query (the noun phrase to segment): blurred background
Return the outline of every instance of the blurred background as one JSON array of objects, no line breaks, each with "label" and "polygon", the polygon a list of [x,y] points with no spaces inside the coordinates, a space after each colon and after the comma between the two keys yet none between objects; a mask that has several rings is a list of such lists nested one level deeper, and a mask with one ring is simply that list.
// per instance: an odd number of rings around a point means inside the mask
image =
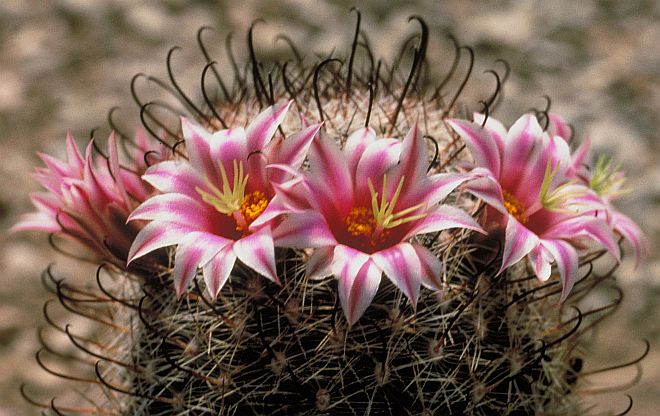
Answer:
[{"label": "blurred background", "polygon": [[[127,132],[136,127],[139,111],[130,98],[129,81],[136,72],[165,75],[165,55],[173,44],[184,47],[174,58],[175,71],[187,91],[198,91],[202,61],[194,40],[197,28],[210,24],[217,32],[208,35],[207,45],[218,61],[226,60],[220,51],[226,33],[234,32],[234,48],[238,57],[246,57],[245,34],[250,22],[261,16],[267,20],[254,32],[258,53],[272,54],[286,46],[273,40],[278,33],[286,33],[313,62],[314,52],[347,51],[353,34],[355,15],[348,11],[355,1],[264,1],[26,0],[1,0],[0,7],[0,229],[0,415],[39,414],[22,400],[17,389],[22,382],[46,402],[58,392],[58,378],[48,376],[34,363],[34,352],[38,349],[37,328],[44,324],[41,308],[48,295],[39,282],[42,270],[54,261],[57,274],[76,280],[92,279],[94,270],[53,252],[43,234],[8,235],[6,231],[22,212],[31,211],[27,193],[39,189],[28,174],[38,162],[36,150],[63,157],[65,132],[70,129],[78,139],[86,139],[93,128],[100,127],[98,138],[108,134],[106,116],[110,107],[121,106],[116,114]],[[619,203],[619,208],[636,219],[651,241],[651,254],[636,270],[632,261],[626,258],[617,275],[625,293],[623,307],[603,324],[597,337],[593,337],[592,369],[634,358],[644,350],[643,338],[651,341],[652,351],[643,363],[642,380],[629,391],[635,402],[631,415],[655,415],[660,407],[660,255],[657,251],[660,229],[660,0],[634,0],[478,1],[474,0],[414,1],[373,0],[359,5],[363,16],[363,27],[378,55],[391,56],[405,38],[419,28],[406,20],[413,13],[424,17],[431,29],[431,61],[448,70],[452,58],[445,33],[454,33],[461,43],[473,46],[477,57],[473,82],[491,91],[493,77],[483,73],[498,57],[509,61],[512,71],[503,105],[494,116],[511,123],[522,110],[545,106],[544,93],[552,97],[552,108],[576,126],[578,137],[590,136],[596,149],[619,159],[627,172],[632,193]],[[622,392],[594,396],[601,410],[622,411],[628,403]],[[608,376],[609,383],[623,383],[636,377],[631,369]]]}]

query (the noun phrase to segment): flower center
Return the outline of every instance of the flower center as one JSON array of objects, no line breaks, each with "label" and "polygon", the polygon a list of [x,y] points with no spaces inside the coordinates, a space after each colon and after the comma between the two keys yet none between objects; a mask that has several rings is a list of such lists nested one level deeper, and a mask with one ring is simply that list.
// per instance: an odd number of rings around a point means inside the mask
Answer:
[{"label": "flower center", "polygon": [[545,209],[549,211],[571,213],[571,207],[579,205],[579,201],[574,201],[574,199],[585,195],[585,188],[577,184],[575,180],[568,180],[562,183],[556,184],[554,183],[560,168],[559,161],[553,166],[551,160],[548,160],[543,179],[539,192],[539,197],[537,201],[526,207],[512,194],[503,189],[504,206],[509,213],[520,222],[524,224],[528,221],[529,217],[541,210]]},{"label": "flower center", "polygon": [[512,194],[503,189],[504,205],[507,211],[517,220],[523,224],[528,221],[528,217],[524,215],[525,210],[521,202]]},{"label": "flower center", "polygon": [[397,227],[402,224],[420,219],[425,217],[426,213],[408,215],[423,208],[425,204],[421,203],[395,213],[394,209],[402,190],[405,176],[402,176],[400,180],[393,196],[389,201],[385,198],[385,194],[387,187],[387,174],[384,173],[382,191],[380,197],[380,204],[378,201],[379,194],[375,190],[371,179],[367,179],[371,197],[373,216],[377,225],[375,232],[378,233],[385,229]]},{"label": "flower center", "polygon": [[206,176],[205,181],[211,192],[208,192],[198,187],[196,189],[203,201],[214,207],[219,212],[225,214],[231,217],[236,221],[236,231],[246,231],[249,226],[266,208],[269,202],[265,195],[262,191],[255,191],[249,194],[245,195],[249,175],[245,175],[243,163],[233,160],[233,180],[230,184],[227,173],[223,165],[219,163],[222,182],[222,189],[217,188]]},{"label": "flower center", "polygon": [[345,220],[348,232],[352,235],[357,237],[362,236],[368,237],[373,245],[382,240],[384,236],[388,234],[388,230],[396,227],[402,224],[420,219],[425,217],[427,213],[415,213],[424,208],[426,204],[422,203],[394,213],[394,209],[402,190],[404,181],[404,177],[401,178],[395,191],[392,197],[388,200],[384,197],[387,187],[387,175],[385,174],[383,178],[383,184],[379,202],[379,194],[375,189],[371,180],[367,180],[371,196],[371,210],[367,207],[355,207],[350,210]]},{"label": "flower center", "polygon": [[371,210],[365,207],[355,207],[350,210],[348,215],[345,220],[348,232],[355,236],[371,236],[376,228],[376,221]]}]

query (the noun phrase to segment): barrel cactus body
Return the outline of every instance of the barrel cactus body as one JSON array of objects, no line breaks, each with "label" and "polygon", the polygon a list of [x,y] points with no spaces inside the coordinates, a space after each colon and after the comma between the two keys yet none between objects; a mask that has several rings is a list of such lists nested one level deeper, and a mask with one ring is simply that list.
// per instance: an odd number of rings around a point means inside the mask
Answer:
[{"label": "barrel cactus body", "polygon": [[[617,267],[606,236],[595,237],[580,249],[571,289],[559,259],[540,283],[533,261],[506,261],[510,229],[488,223],[499,214],[467,186],[458,186],[441,201],[463,211],[484,227],[481,233],[461,227],[406,236],[408,246],[422,247],[442,266],[431,271],[436,284],[423,286],[414,300],[394,280],[380,277],[375,294],[356,317],[347,311],[347,300],[340,296],[342,282],[332,271],[315,276],[309,270],[315,251],[309,248],[279,246],[275,238],[275,277],[268,278],[240,255],[221,284],[207,277],[195,266],[191,276],[178,275],[176,250],[163,245],[139,261],[126,263],[135,252],[108,255],[103,249],[96,278],[86,287],[75,287],[49,269],[44,280],[64,307],[93,321],[97,330],[85,335],[47,318],[55,328],[44,339],[45,349],[39,356],[55,353],[48,340],[57,330],[71,342],[84,368],[69,381],[85,385],[86,404],[43,401],[24,387],[25,398],[53,413],[143,414],[306,415],[582,414],[587,405],[579,393],[583,380],[581,369],[586,356],[580,339],[615,309],[621,299],[613,275]],[[422,19],[414,18],[423,28],[417,40],[405,45],[399,60],[387,64],[372,57],[367,41],[357,34],[346,55],[308,64],[300,59],[274,64],[268,73],[254,53],[248,36],[251,59],[244,68],[238,64],[232,78],[217,73],[201,41],[207,62],[202,75],[202,89],[196,93],[181,91],[173,75],[170,84],[157,83],[176,96],[188,113],[176,114],[136,95],[145,129],[153,135],[153,149],[143,149],[142,175],[159,162],[193,159],[179,115],[188,118],[210,133],[234,126],[249,126],[268,107],[287,101],[290,114],[281,120],[273,134],[284,141],[305,127],[319,123],[320,136],[345,148],[353,130],[370,126],[377,136],[403,139],[413,127],[421,132],[428,174],[467,174],[479,161],[479,149],[451,119],[464,118],[468,107],[481,112],[477,125],[486,126],[501,97],[506,70],[494,71],[497,87],[486,91],[480,103],[460,100],[468,75],[452,67],[449,73],[435,79],[425,55],[430,36]],[[555,137],[572,138],[545,108],[536,112],[536,123]],[[611,223],[609,231],[631,241],[640,252],[643,244],[635,230]],[[581,303],[596,289],[610,299],[599,305]],[[507,212],[531,228],[526,218],[514,216],[517,199],[504,196]],[[222,213],[222,190],[215,196],[196,191]],[[456,44],[454,61],[472,60],[470,49]],[[116,180],[118,171],[130,169],[108,158],[108,173]],[[159,192],[149,187],[133,208]],[[147,217],[137,217],[132,227],[149,227]],[[557,165],[548,164],[546,173],[552,183]],[[265,152],[255,151],[248,157],[260,159]],[[40,357],[47,369],[54,358]],[[300,170],[310,171],[311,157]],[[368,223],[356,222],[359,234]],[[121,137],[122,143],[133,143],[133,138]]]}]

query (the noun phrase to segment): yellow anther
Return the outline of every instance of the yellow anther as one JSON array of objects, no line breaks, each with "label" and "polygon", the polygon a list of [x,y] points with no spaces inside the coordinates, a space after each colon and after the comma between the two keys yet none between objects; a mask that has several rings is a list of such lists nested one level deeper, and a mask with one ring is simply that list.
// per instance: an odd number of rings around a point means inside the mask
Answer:
[{"label": "yellow anther", "polygon": [[357,207],[351,209],[345,220],[348,232],[355,236],[363,235],[366,236],[371,236],[375,230],[376,224],[372,211],[365,207]]},{"label": "yellow anther", "polygon": [[510,214],[520,222],[524,224],[529,220],[524,214],[524,208],[521,202],[513,195],[505,190],[503,190],[504,204],[507,211]]},{"label": "yellow anther", "polygon": [[245,221],[245,225],[237,223],[237,231],[243,231],[243,226],[248,226],[253,221],[265,210],[269,202],[264,193],[260,191],[255,191],[243,197],[240,207],[240,213]]}]

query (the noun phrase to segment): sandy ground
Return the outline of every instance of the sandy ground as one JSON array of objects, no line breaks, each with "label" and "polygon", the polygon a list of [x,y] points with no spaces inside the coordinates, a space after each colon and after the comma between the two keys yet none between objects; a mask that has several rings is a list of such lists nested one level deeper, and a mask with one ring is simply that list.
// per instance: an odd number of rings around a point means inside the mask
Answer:
[{"label": "sandy ground", "polygon": [[[43,324],[41,306],[48,295],[38,282],[42,269],[54,261],[58,272],[73,279],[89,279],[92,271],[52,252],[43,234],[8,235],[6,231],[21,213],[30,209],[27,193],[38,189],[28,174],[37,161],[35,150],[62,156],[65,133],[69,128],[80,138],[87,137],[91,129],[104,125],[108,108],[119,104],[120,119],[129,120],[125,127],[135,126],[137,110],[130,100],[129,79],[137,72],[164,74],[164,56],[172,44],[184,47],[175,63],[182,84],[196,88],[200,68],[187,65],[198,54],[194,45],[196,29],[207,23],[218,30],[208,48],[217,51],[226,32],[235,31],[235,48],[244,57],[243,36],[251,20],[265,16],[268,24],[260,25],[255,40],[261,53],[284,46],[272,42],[276,33],[285,33],[313,52],[347,47],[355,22],[348,2],[243,0],[239,2],[98,0],[4,0],[0,2],[0,156],[0,228],[0,282],[0,415],[38,414],[19,397],[18,386],[23,382],[47,402],[58,390],[58,379],[44,375],[32,358],[38,347],[36,329]],[[483,71],[498,58],[509,60],[513,73],[507,87],[507,100],[499,115],[509,123],[519,111],[544,104],[543,93],[552,97],[553,109],[574,123],[580,136],[589,135],[597,149],[617,157],[628,172],[632,192],[619,206],[637,220],[651,240],[652,254],[635,271],[631,261],[625,260],[618,275],[627,297],[621,310],[605,324],[594,342],[594,360],[605,365],[631,358],[643,350],[644,337],[652,343],[652,353],[643,363],[643,376],[638,385],[629,391],[635,402],[632,415],[654,415],[660,407],[660,258],[657,248],[660,235],[660,52],[660,4],[657,0],[459,1],[398,1],[374,0],[362,6],[364,26],[377,52],[385,54],[416,28],[405,21],[410,14],[422,15],[432,28],[432,45],[447,45],[443,33],[451,30],[461,42],[473,45],[477,56],[475,82],[493,82]],[[621,392],[592,397],[602,403],[601,410],[622,410],[628,402]],[[609,382],[624,382],[635,376],[629,371],[610,377]],[[430,54],[443,49],[431,47]]]}]

